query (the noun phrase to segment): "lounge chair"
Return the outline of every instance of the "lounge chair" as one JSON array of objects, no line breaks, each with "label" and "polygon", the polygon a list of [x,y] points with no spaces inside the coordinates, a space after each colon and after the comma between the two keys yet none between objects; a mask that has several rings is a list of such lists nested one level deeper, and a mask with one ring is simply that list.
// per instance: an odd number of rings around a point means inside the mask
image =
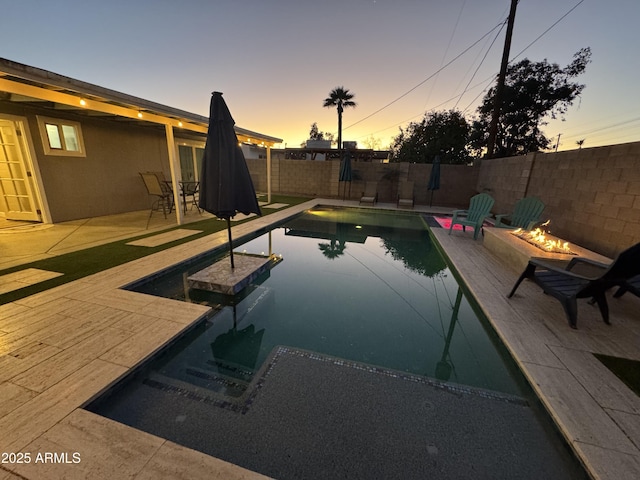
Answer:
[{"label": "lounge chair", "polygon": [[360,200],[360,204],[365,203],[370,203],[374,206],[377,201],[378,197],[377,188],[377,182],[365,182],[365,190]]},{"label": "lounge chair", "polygon": [[640,297],[640,275],[636,275],[638,276],[633,277],[626,282],[622,284],[613,296],[614,298],[618,298],[625,294],[628,291],[639,297]]},{"label": "lounge chair", "polygon": [[414,181],[408,181],[400,184],[398,193],[397,202],[397,207],[407,207],[414,208]]},{"label": "lounge chair", "polygon": [[544,203],[536,197],[526,197],[519,200],[516,204],[512,214],[502,214],[496,215],[495,227],[502,228],[509,228],[514,229],[521,228],[525,230],[531,230],[535,224],[540,221],[540,217],[545,207]]},{"label": "lounge chair", "polygon": [[470,205],[468,210],[453,210],[453,216],[449,230],[449,236],[455,224],[458,224],[462,225],[463,231],[466,231],[466,226],[470,226],[474,228],[474,240],[478,238],[478,234],[482,229],[484,220],[490,215],[490,211],[495,201],[491,196],[485,193],[481,193],[471,198]]},{"label": "lounge chair", "polygon": [[[564,269],[539,259],[531,259],[509,294],[508,298],[512,297],[520,284],[525,278],[531,279],[543,289],[544,293],[551,295],[562,303],[571,328],[577,328],[577,298],[591,298],[598,304],[604,323],[609,324],[609,313],[605,292],[612,287],[629,285],[629,280],[640,276],[640,242],[619,254],[615,261],[608,266],[583,258],[573,258]],[[571,271],[575,266],[581,264],[596,267],[597,276],[579,275]]]}]

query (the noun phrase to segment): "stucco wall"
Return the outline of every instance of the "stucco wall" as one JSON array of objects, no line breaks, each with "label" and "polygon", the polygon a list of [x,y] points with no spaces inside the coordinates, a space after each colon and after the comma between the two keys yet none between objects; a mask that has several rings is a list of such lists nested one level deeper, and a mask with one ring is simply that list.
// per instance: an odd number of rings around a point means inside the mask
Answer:
[{"label": "stucco wall", "polygon": [[83,120],[82,128],[87,156],[83,158],[51,156],[44,155],[39,139],[35,142],[40,170],[46,190],[51,215],[54,222],[141,210],[149,208],[153,200],[147,193],[139,174],[142,171],[168,171],[168,154],[164,135],[156,130],[132,128],[131,126],[105,125],[100,121]]},{"label": "stucco wall", "polygon": [[509,213],[518,199],[524,196],[538,196],[546,205],[543,216],[551,221],[551,232],[571,242],[611,257],[628,247],[640,241],[640,142],[546,154],[542,154],[482,161],[477,189],[489,193],[496,198],[494,213]]}]

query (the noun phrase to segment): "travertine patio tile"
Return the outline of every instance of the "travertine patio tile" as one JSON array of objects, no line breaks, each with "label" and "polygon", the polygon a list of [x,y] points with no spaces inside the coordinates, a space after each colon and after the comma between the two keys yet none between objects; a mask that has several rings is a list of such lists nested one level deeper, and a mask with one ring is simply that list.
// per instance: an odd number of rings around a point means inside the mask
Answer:
[{"label": "travertine patio tile", "polygon": [[33,308],[43,305],[64,297],[68,294],[78,290],[80,285],[79,281],[75,281],[64,284],[27,297],[15,301],[14,303]]},{"label": "travertine patio tile", "polygon": [[12,351],[11,354],[4,354],[0,356],[0,382],[8,380],[21,373],[53,356],[62,350],[53,346],[43,344],[39,342],[31,342],[20,348]]},{"label": "travertine patio tile", "polygon": [[31,326],[47,320],[53,317],[62,310],[66,308],[71,308],[76,300],[60,299],[49,303],[52,308],[45,308],[41,306],[17,313],[5,318],[0,318],[0,328],[5,332],[12,332],[21,329],[25,329]]},{"label": "travertine patio tile", "polygon": [[116,321],[111,322],[112,327],[134,333],[141,331],[153,325],[157,321],[157,317],[138,313],[120,311],[124,315],[120,315]]},{"label": "travertine patio tile", "polygon": [[120,344],[130,336],[129,332],[107,327],[81,342],[49,358],[44,362],[37,365],[12,378],[12,382],[35,391],[41,392],[62,380],[115,346]]},{"label": "travertine patio tile", "polygon": [[154,297],[152,296],[130,291],[118,289],[110,289],[87,300],[100,305],[112,307],[132,312],[139,312],[153,301]]},{"label": "travertine patio tile", "polygon": [[16,408],[25,403],[37,395],[36,393],[20,386],[7,382],[0,383],[0,418],[9,413]]},{"label": "travertine patio tile", "polygon": [[24,477],[20,476],[17,475],[9,471],[3,469],[1,465],[0,466],[0,480],[24,480]]},{"label": "travertine patio tile", "polygon": [[175,229],[167,232],[127,243],[127,245],[150,247],[154,247],[185,238],[203,232],[199,230],[183,229]]},{"label": "travertine patio tile", "polygon": [[142,471],[134,479],[139,480],[266,480],[270,478],[227,462],[181,446],[168,441],[162,445]]},{"label": "travertine patio tile", "polygon": [[114,348],[100,356],[101,359],[110,362],[127,367],[132,367],[148,357],[187,327],[182,324],[161,319],[157,319],[155,323],[133,335],[129,335],[127,339]]},{"label": "travertine patio tile", "polygon": [[637,480],[640,476],[640,456],[629,454],[619,452],[586,443],[578,442],[576,447],[580,455],[587,466],[593,473],[594,478],[600,479],[623,480]]},{"label": "travertine patio tile", "polygon": [[11,292],[29,286],[29,284],[22,283],[18,281],[13,281],[11,282],[5,282],[1,284],[0,285],[0,294],[3,294]]},{"label": "travertine patio tile", "polygon": [[536,337],[536,332],[528,326],[530,325],[503,322],[500,326],[498,333],[508,348],[519,362],[525,362],[557,368],[563,368],[562,364],[552,352],[546,344]]},{"label": "travertine patio tile", "polygon": [[[29,307],[12,302],[0,305],[0,319],[8,318],[8,317],[27,311]],[[1,326],[0,329],[1,331]]]},{"label": "travertine patio tile", "polygon": [[582,386],[571,373],[565,370],[538,365],[528,364],[526,368],[533,381],[534,387],[542,393],[542,402],[550,406],[556,421],[571,441],[591,444],[629,454],[636,454],[637,450],[627,437]]},{"label": "travertine patio tile", "polygon": [[640,398],[594,356],[590,353],[558,347],[552,347],[551,349],[585,388],[589,393],[602,407],[640,415]]},{"label": "travertine patio tile", "polygon": [[26,403],[15,409],[7,415],[0,419],[0,451],[19,451],[66,416],[76,408],[101,392],[110,384],[126,372],[124,367],[100,360],[94,360],[92,362]]},{"label": "travertine patio tile", "polygon": [[84,318],[67,318],[67,321],[43,330],[34,334],[44,343],[64,349],[68,348],[103,330],[109,326],[109,322],[104,322],[100,313],[93,315],[89,315]]},{"label": "travertine patio tile", "polygon": [[35,341],[39,341],[45,336],[50,334],[58,329],[74,323],[78,320],[58,314],[53,314],[47,317],[41,318],[38,322],[28,323],[21,328],[17,328],[2,336],[2,342],[0,342],[0,353],[9,353],[18,348]]},{"label": "travertine patio tile", "polygon": [[153,316],[184,324],[191,324],[197,319],[207,314],[212,310],[210,307],[193,303],[187,303],[155,296],[151,303],[144,307],[144,313]]},{"label": "travertine patio tile", "polygon": [[165,440],[102,417],[81,409],[76,410],[23,449],[35,456],[37,452],[67,452],[71,458],[73,453],[79,454],[81,462],[74,464],[31,464],[18,466],[15,471],[28,478],[50,478],[106,480],[132,478],[147,464]]},{"label": "travertine patio tile", "polygon": [[106,310],[106,306],[97,306],[96,304],[85,301],[76,300],[66,297],[70,304],[68,308],[61,309],[58,313],[66,316],[80,319],[85,318],[89,315],[95,314],[102,310]]},{"label": "travertine patio tile", "polygon": [[604,409],[609,415],[620,427],[633,443],[640,452],[640,415],[631,413],[623,412],[616,410]]}]

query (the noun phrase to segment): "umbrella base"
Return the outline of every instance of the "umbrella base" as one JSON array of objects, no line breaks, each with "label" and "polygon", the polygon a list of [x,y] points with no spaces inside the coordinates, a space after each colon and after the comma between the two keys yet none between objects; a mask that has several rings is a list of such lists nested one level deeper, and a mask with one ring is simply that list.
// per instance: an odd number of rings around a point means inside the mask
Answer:
[{"label": "umbrella base", "polygon": [[274,266],[283,259],[274,255],[270,256],[239,254],[235,252],[234,257],[235,268],[232,269],[228,258],[224,258],[210,266],[192,275],[187,278],[190,288],[192,288],[230,295],[235,295],[241,291],[263,273]]}]

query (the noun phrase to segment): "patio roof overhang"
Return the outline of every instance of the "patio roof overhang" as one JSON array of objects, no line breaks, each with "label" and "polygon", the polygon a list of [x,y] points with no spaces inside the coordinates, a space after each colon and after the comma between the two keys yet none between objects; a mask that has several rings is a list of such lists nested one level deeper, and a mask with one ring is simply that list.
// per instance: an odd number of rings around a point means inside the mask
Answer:
[{"label": "patio roof overhang", "polygon": [[[47,108],[62,110],[70,110],[76,113],[94,117],[107,117],[115,120],[139,123],[150,123],[172,127],[177,131],[193,132],[206,135],[209,118],[153,102],[61,75],[45,70],[0,58],[0,100],[41,105],[46,104]],[[249,143],[270,147],[283,141],[279,138],[262,134],[236,126],[235,130],[240,142]]]}]

